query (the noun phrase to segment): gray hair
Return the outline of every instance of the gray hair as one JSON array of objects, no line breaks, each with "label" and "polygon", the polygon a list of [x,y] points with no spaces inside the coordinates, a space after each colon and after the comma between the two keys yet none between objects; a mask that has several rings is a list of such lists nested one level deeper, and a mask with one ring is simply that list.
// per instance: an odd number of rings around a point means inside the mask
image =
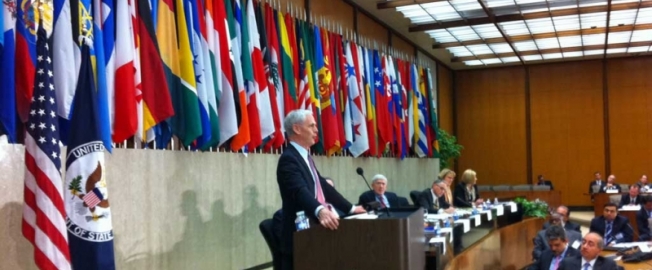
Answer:
[{"label": "gray hair", "polygon": [[433,183],[433,185],[437,185],[439,186],[444,183],[443,180],[439,179],[436,179]]},{"label": "gray hair", "polygon": [[565,241],[567,239],[565,231],[561,226],[557,225],[553,225],[549,227],[548,227],[545,232],[545,237],[548,241],[557,240],[561,240]]},{"label": "gray hair", "polygon": [[308,110],[301,109],[297,109],[290,112],[285,118],[283,123],[287,134],[288,136],[292,135],[296,135],[294,133],[293,126],[296,124],[300,124],[305,121],[306,117],[310,115],[312,115],[312,111]]},{"label": "gray hair", "polygon": [[378,181],[379,180],[385,180],[386,183],[388,181],[386,177],[384,175],[380,174],[375,174],[377,175],[373,176],[372,180],[372,184]]}]

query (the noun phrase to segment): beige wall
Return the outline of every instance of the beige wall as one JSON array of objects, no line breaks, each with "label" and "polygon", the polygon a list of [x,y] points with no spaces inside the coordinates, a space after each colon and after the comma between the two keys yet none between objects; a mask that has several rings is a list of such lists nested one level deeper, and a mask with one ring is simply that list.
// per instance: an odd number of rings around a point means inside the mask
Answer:
[{"label": "beige wall", "polygon": [[[275,176],[278,155],[251,154],[247,157],[231,153],[196,153],[192,152],[116,149],[112,155],[107,155],[107,173],[114,226],[117,269],[241,269],[272,261],[269,251],[258,229],[259,222],[270,217],[279,208],[281,203]],[[410,190],[428,188],[438,169],[438,160],[434,159],[353,159],[349,157],[338,157],[332,158],[318,157],[314,159],[322,174],[335,178],[337,188],[346,198],[355,203],[358,195],[367,188],[355,173],[355,167],[364,167],[368,179],[377,173],[385,174],[389,179],[389,189],[407,198]],[[20,234],[23,180],[23,146],[3,145],[0,149],[0,202],[0,270],[34,269],[31,246]]]}]

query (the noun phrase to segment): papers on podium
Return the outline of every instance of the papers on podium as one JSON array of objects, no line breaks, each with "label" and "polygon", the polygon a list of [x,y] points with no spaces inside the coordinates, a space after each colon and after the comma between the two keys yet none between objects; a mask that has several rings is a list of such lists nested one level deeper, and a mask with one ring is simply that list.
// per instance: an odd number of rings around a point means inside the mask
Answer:
[{"label": "papers on podium", "polygon": [[344,219],[366,219],[368,220],[373,219],[377,219],[378,217],[378,216],[374,214],[363,213],[361,214],[353,215],[345,217]]},{"label": "papers on podium", "polygon": [[638,211],[642,208],[641,207],[640,205],[623,205],[623,207],[619,210],[626,211]]}]

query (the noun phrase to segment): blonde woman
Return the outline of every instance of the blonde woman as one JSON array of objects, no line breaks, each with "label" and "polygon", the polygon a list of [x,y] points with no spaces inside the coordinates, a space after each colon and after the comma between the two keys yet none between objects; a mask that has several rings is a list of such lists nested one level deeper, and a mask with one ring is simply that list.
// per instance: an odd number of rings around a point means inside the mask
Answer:
[{"label": "blonde woman", "polygon": [[477,176],[476,172],[470,169],[465,170],[460,179],[461,183],[455,188],[454,195],[454,206],[459,207],[466,208],[473,207],[474,203],[477,205],[483,202],[478,192],[476,184],[477,180]]},{"label": "blonde woman", "polygon": [[448,204],[453,204],[453,198],[451,190],[451,186],[453,182],[456,175],[457,174],[453,171],[447,168],[445,168],[440,172],[438,177],[445,183],[445,192],[444,196],[445,200]]}]

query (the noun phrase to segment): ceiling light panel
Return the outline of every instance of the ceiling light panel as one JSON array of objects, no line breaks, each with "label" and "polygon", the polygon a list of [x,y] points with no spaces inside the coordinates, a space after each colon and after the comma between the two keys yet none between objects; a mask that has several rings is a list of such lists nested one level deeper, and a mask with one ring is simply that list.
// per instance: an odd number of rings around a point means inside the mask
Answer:
[{"label": "ceiling light panel", "polygon": [[607,12],[596,12],[598,13],[593,13],[581,14],[580,17],[582,27],[586,29],[586,28],[599,27],[606,27],[606,20]]},{"label": "ceiling light panel", "polygon": [[590,35],[583,35],[582,37],[583,45],[586,46],[593,45],[597,45],[604,44],[605,38],[605,34],[594,34]]},{"label": "ceiling light panel", "polygon": [[498,29],[496,28],[494,24],[481,24],[483,25],[478,25],[472,26],[472,27],[482,39],[495,38],[503,37],[502,36]]},{"label": "ceiling light panel", "polygon": [[546,38],[542,39],[539,39],[535,40],[537,46],[540,50],[549,49],[559,48],[559,43],[557,39],[558,38]]},{"label": "ceiling light panel", "polygon": [[581,36],[566,36],[564,37],[559,37],[558,40],[560,44],[561,47],[575,47],[582,46],[582,40]]},{"label": "ceiling light panel", "polygon": [[641,8],[638,13],[636,21],[636,24],[639,24],[652,23],[652,8]]},{"label": "ceiling light panel", "polygon": [[483,59],[482,61],[485,65],[494,64],[499,64],[503,62],[498,58],[491,58],[489,59]]},{"label": "ceiling light panel", "polygon": [[464,57],[473,56],[473,52],[472,54],[466,47],[462,46],[457,46],[459,47],[452,47],[448,48],[448,51],[456,57]]},{"label": "ceiling light panel", "polygon": [[570,15],[566,16],[553,17],[553,22],[556,30],[558,31],[579,30],[580,28],[580,20],[577,15]]},{"label": "ceiling light panel", "polygon": [[451,42],[455,42],[457,41],[454,36],[452,36],[449,32],[444,29],[439,29],[435,30],[431,30],[424,32],[427,34],[431,36],[437,42],[442,43]]},{"label": "ceiling light panel", "polygon": [[632,32],[630,31],[626,32],[613,32],[608,35],[608,44],[627,43],[630,41],[630,36],[631,38]]},{"label": "ceiling light panel", "polygon": [[472,60],[470,61],[464,61],[465,64],[470,66],[481,65],[485,65],[481,62],[483,61],[477,60]]},{"label": "ceiling light panel", "polygon": [[537,47],[535,42],[530,40],[528,41],[517,42],[513,43],[513,47],[514,46],[516,50],[521,51],[526,51],[537,50]]},{"label": "ceiling light panel", "polygon": [[576,1],[578,2],[580,7],[599,6],[604,6],[608,4],[608,1],[606,0],[579,0],[581,1]]},{"label": "ceiling light panel", "polygon": [[631,9],[633,10],[625,10],[613,11],[611,12],[609,26],[627,25],[631,25],[634,24],[637,14],[637,10],[635,9]]},{"label": "ceiling light panel", "polygon": [[581,51],[577,51],[579,52],[564,52],[563,55],[564,58],[576,57],[580,57],[583,56],[583,52]]},{"label": "ceiling light panel", "polygon": [[558,59],[563,57],[562,53],[553,53],[549,54],[543,54],[543,59]]},{"label": "ceiling light panel", "polygon": [[480,38],[472,28],[468,26],[463,26],[459,27],[449,28],[447,29],[457,40],[462,41],[476,40]]},{"label": "ceiling light panel", "polygon": [[648,41],[652,41],[652,29],[650,30],[638,30],[633,32],[632,35],[631,41],[634,42]]},{"label": "ceiling light panel", "polygon": [[483,0],[485,3],[487,7],[492,8],[501,7],[514,6],[514,1],[512,0]]},{"label": "ceiling light panel", "polygon": [[421,4],[421,7],[438,21],[443,21],[458,20],[462,19],[456,10],[446,1],[442,2],[436,2],[424,4]]},{"label": "ceiling light panel", "polygon": [[525,21],[528,27],[532,34],[548,33],[555,32],[555,29],[551,19],[549,18],[540,18],[542,19],[537,19],[527,20]]},{"label": "ceiling light panel", "polygon": [[518,62],[520,61],[518,57],[514,56],[513,57],[509,57],[501,58],[501,60],[505,63],[514,62]]},{"label": "ceiling light panel", "polygon": [[525,61],[531,61],[542,60],[542,56],[540,55],[527,55],[522,57],[522,59]]},{"label": "ceiling light panel", "polygon": [[489,45],[492,50],[496,53],[509,53],[513,52],[512,48],[506,43],[497,43],[495,44],[491,44]]},{"label": "ceiling light panel", "polygon": [[613,48],[611,49],[607,49],[606,53],[608,54],[625,53],[627,52],[627,48]]},{"label": "ceiling light panel", "polygon": [[469,45],[465,47],[475,55],[493,54],[494,53],[488,45],[484,44],[480,44],[476,45]]},{"label": "ceiling light panel", "polygon": [[521,35],[530,34],[524,21],[513,21],[511,22],[507,22],[499,23],[499,25],[506,35],[509,36]]},{"label": "ceiling light panel", "polygon": [[650,46],[639,46],[637,47],[629,47],[627,51],[629,53],[647,52],[649,50]]},{"label": "ceiling light panel", "polygon": [[407,5],[409,6],[405,6],[397,7],[396,10],[402,13],[404,17],[410,19],[411,23],[416,24],[431,22],[434,22],[434,19],[422,8],[418,5]]},{"label": "ceiling light panel", "polygon": [[452,0],[454,1],[450,1],[450,4],[454,6],[456,10],[460,12],[473,11],[475,10],[484,12],[482,10],[482,8],[480,4],[479,4],[477,0]]},{"label": "ceiling light panel", "polygon": [[604,53],[604,50],[603,49],[599,49],[597,50],[590,50],[584,51],[584,54],[587,55],[599,55]]}]

